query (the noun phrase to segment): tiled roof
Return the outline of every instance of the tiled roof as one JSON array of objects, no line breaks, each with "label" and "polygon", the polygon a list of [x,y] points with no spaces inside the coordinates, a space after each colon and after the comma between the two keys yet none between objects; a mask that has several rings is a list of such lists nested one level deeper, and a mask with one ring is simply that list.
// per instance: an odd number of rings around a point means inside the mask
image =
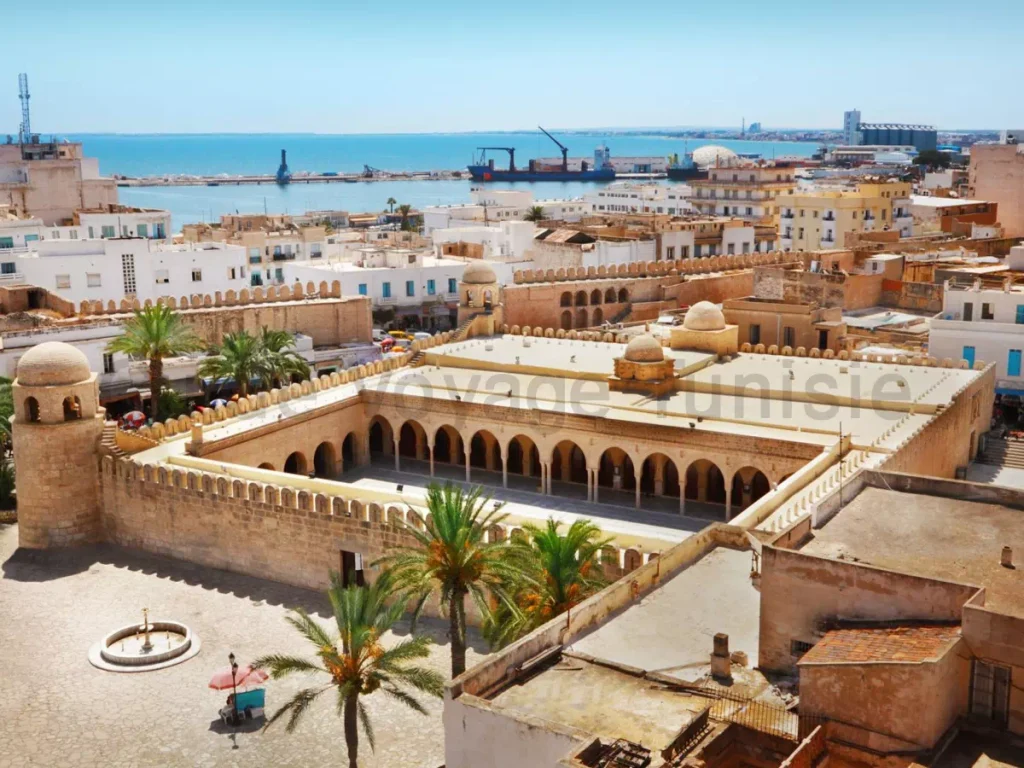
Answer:
[{"label": "tiled roof", "polygon": [[960,636],[960,626],[943,625],[939,626],[915,626],[872,628],[849,628],[830,631],[801,658],[799,663],[917,662],[936,660],[944,654]]}]

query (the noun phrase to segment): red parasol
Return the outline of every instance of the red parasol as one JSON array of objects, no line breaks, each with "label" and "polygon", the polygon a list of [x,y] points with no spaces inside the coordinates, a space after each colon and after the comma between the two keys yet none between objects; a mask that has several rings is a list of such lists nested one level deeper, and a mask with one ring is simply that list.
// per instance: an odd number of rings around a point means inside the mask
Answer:
[{"label": "red parasol", "polygon": [[232,681],[232,667],[224,667],[217,671],[210,680],[209,687],[215,690],[224,690],[262,683],[268,679],[268,674],[260,669],[254,669],[248,664],[239,666]]},{"label": "red parasol", "polygon": [[140,411],[132,411],[124,415],[123,420],[124,425],[133,429],[138,429],[146,423],[146,415]]}]

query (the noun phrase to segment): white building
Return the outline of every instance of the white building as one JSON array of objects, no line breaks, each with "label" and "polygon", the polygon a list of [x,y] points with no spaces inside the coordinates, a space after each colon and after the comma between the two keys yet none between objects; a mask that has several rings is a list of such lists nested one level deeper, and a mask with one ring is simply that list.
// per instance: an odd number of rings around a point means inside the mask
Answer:
[{"label": "white building", "polygon": [[284,265],[284,283],[290,284],[296,281],[318,284],[324,280],[341,282],[342,295],[370,296],[375,311],[394,310],[396,316],[415,317],[421,326],[444,330],[452,326],[451,322],[458,307],[458,285],[467,262],[461,259],[436,257],[428,250],[385,249],[368,246],[352,252],[355,260],[288,262]]},{"label": "white building", "polygon": [[618,182],[589,191],[582,199],[589,204],[591,213],[651,213],[671,215],[689,215],[697,210],[686,200],[693,193],[689,186],[682,185],[641,184],[624,182]]},{"label": "white building", "polygon": [[520,221],[504,221],[488,225],[476,224],[434,229],[430,236],[437,247],[449,243],[470,243],[482,246],[482,258],[489,261],[510,261],[517,262],[530,259],[534,240],[538,228],[532,222]]},{"label": "white building", "polygon": [[[997,394],[1024,395],[1024,376],[1022,372],[1022,352],[1024,348],[1024,286],[1014,285],[1008,279],[1001,288],[983,288],[979,280],[969,287],[952,285],[947,281],[945,288],[943,312],[930,321],[929,355],[941,359],[966,360],[972,365],[980,361],[996,364],[996,390]],[[1016,246],[1010,250],[1009,265],[1015,272],[1024,271],[1024,246]]]},{"label": "white building", "polygon": [[177,297],[240,290],[249,286],[245,248],[221,243],[190,243],[175,245],[136,237],[86,240],[49,240],[33,243],[32,250],[10,248],[8,253],[0,252],[0,280],[36,285],[49,290],[77,304],[84,300],[105,302],[130,297],[145,301],[167,296]]},{"label": "white building", "polygon": [[482,223],[486,225],[512,220],[523,220],[532,207],[536,206],[542,209],[545,218],[576,221],[589,212],[589,207],[582,199],[568,200],[534,200],[532,192],[523,190],[492,189],[488,187],[477,187],[470,190],[471,203],[439,206],[428,206],[423,209],[424,235],[430,236],[434,230],[462,226],[466,223]]},{"label": "white building", "polygon": [[4,216],[0,209],[0,254],[9,249],[26,249],[32,247],[35,242],[49,240],[76,240],[133,237],[162,240],[167,238],[171,228],[171,216],[169,211],[157,209],[146,209],[115,205],[100,209],[75,211],[71,223],[58,225],[46,225],[41,218],[20,218],[12,215]]},{"label": "white building", "polygon": [[843,129],[844,143],[848,146],[855,146],[861,143],[861,136],[859,129],[861,118],[861,112],[857,110],[844,111],[844,122]]}]

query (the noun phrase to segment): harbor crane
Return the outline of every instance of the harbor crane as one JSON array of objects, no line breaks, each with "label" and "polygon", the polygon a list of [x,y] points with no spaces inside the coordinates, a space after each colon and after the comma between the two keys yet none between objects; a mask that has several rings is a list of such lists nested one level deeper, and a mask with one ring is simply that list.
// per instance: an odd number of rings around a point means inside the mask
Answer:
[{"label": "harbor crane", "polygon": [[504,151],[509,153],[509,172],[516,172],[515,159],[515,147],[479,147],[477,148],[481,153],[479,163],[483,164],[486,151]]},{"label": "harbor crane", "polygon": [[30,106],[29,105],[30,96],[28,85],[27,73],[19,73],[19,99],[21,103],[22,116],[22,120],[20,128],[20,143],[24,144],[31,143]]},{"label": "harbor crane", "polygon": [[538,125],[538,128],[560,148],[562,155],[562,166],[561,170],[564,172],[568,172],[568,162],[567,157],[569,149],[561,143],[552,135],[542,127]]}]

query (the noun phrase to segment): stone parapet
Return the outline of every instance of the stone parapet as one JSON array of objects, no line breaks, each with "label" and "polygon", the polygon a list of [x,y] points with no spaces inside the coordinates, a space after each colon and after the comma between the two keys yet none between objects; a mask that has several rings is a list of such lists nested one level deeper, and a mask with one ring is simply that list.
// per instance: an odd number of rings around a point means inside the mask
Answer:
[{"label": "stone parapet", "polygon": [[756,266],[790,263],[794,261],[794,257],[784,252],[774,251],[767,253],[761,253],[715,256],[689,259],[626,263],[606,266],[576,267],[542,270],[517,270],[514,274],[514,284],[520,284],[599,279],[607,279],[611,277],[658,277],[668,275],[690,275],[729,270],[751,269]]}]

